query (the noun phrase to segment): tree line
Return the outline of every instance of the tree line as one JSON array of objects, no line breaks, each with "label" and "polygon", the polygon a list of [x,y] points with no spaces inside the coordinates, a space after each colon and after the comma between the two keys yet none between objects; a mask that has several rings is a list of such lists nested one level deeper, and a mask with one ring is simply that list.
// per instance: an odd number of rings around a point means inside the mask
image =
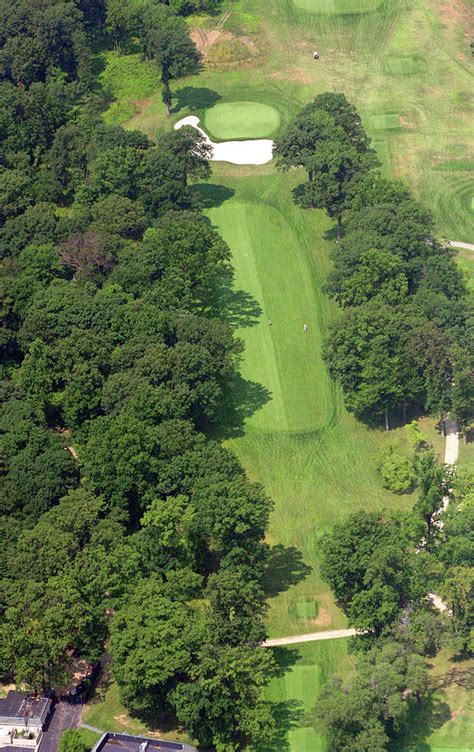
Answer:
[{"label": "tree line", "polygon": [[370,422],[384,420],[388,429],[391,416],[399,415],[405,419],[408,411],[451,412],[464,429],[474,417],[474,372],[472,329],[472,308],[464,279],[454,260],[455,252],[436,238],[433,218],[413,197],[403,185],[383,177],[358,113],[342,94],[321,94],[298,114],[282,136],[276,140],[274,152],[277,164],[283,171],[298,166],[306,171],[307,178],[294,192],[295,201],[303,207],[324,209],[336,222],[336,246],[333,252],[333,267],[328,276],[325,292],[342,307],[342,314],[332,326],[326,339],[324,356],[331,374],[342,386],[347,408],[360,418]]},{"label": "tree line", "polygon": [[[218,422],[224,392],[239,363],[242,348],[216,302],[216,288],[232,274],[229,249],[201,211],[190,182],[209,176],[208,149],[194,128],[162,133],[153,142],[141,133],[103,125],[92,88],[92,47],[98,33],[106,34],[113,3],[49,2],[3,6],[0,99],[2,192],[0,242],[2,258],[2,383],[4,398],[0,418],[4,449],[0,560],[1,589],[0,658],[2,675],[40,691],[63,684],[74,651],[89,661],[97,660],[107,644],[124,705],[134,714],[154,722],[175,717],[205,749],[238,750],[257,740],[271,748],[275,721],[262,693],[275,668],[271,653],[259,646],[265,637],[267,547],[263,540],[272,503],[259,485],[249,481],[239,461],[209,432]],[[165,10],[155,7],[157,28],[175,14],[198,4],[171,2]]]},{"label": "tree line", "polygon": [[[294,200],[303,207],[324,209],[336,223],[333,265],[326,282],[326,292],[343,310],[326,337],[324,356],[331,375],[341,383],[348,409],[372,424],[398,415],[406,422],[408,411],[450,412],[464,429],[473,418],[474,392],[471,306],[463,276],[456,266],[453,251],[435,237],[434,220],[402,184],[384,178],[357,111],[341,94],[322,94],[304,108],[274,145],[279,169],[304,168],[307,179],[294,190]],[[473,474],[446,472],[415,422],[408,425],[413,448],[413,458],[402,456],[390,445],[378,460],[384,486],[399,494],[418,488],[412,512],[356,512],[324,538],[321,569],[350,625],[362,632],[351,644],[356,656],[356,673],[349,681],[334,676],[317,700],[314,716],[315,727],[327,734],[330,748],[342,752],[382,752],[406,737],[422,708],[428,709],[432,691],[428,662],[442,647],[456,658],[472,657],[474,620]],[[433,593],[443,604],[444,612],[433,604]]]}]

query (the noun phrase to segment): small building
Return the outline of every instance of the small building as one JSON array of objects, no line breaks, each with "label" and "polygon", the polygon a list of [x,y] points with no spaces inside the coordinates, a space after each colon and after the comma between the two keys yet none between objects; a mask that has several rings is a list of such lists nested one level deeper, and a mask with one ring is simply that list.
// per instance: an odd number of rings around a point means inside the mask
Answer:
[{"label": "small building", "polygon": [[17,752],[25,749],[34,752],[40,744],[44,728],[51,709],[51,699],[43,697],[36,697],[27,693],[10,690],[5,698],[0,698],[0,752],[7,749]]},{"label": "small building", "polygon": [[94,746],[91,752],[192,752],[197,752],[195,748],[185,743],[161,740],[119,733],[105,732]]}]

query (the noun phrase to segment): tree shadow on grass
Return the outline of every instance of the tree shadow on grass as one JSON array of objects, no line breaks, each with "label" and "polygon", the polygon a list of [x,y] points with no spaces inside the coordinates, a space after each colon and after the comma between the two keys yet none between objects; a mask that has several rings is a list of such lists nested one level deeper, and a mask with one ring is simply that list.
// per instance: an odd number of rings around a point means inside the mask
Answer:
[{"label": "tree shadow on grass", "polygon": [[272,741],[270,746],[256,744],[253,748],[256,752],[290,752],[291,748],[290,742],[288,738],[288,732],[299,727],[304,714],[304,710],[301,703],[296,700],[287,700],[280,702],[269,702],[270,708],[275,724]]},{"label": "tree shadow on grass", "polygon": [[188,86],[177,90],[174,95],[175,104],[171,112],[176,113],[185,108],[187,108],[192,111],[206,109],[210,108],[214,105],[221,99],[221,95],[214,90],[204,87],[196,87]]},{"label": "tree shadow on grass", "polygon": [[219,277],[213,284],[212,292],[209,298],[209,311],[212,316],[216,316],[228,324],[234,329],[254,327],[260,322],[263,312],[261,305],[253,295],[241,289],[235,289],[233,283],[234,273],[233,268],[229,268],[222,272]]},{"label": "tree shadow on grass", "polygon": [[226,386],[223,395],[218,422],[209,424],[206,428],[206,433],[211,437],[217,440],[223,440],[244,435],[244,422],[265,405],[271,398],[271,392],[259,383],[244,379],[240,374],[235,373]]},{"label": "tree shadow on grass", "polygon": [[[256,752],[272,752],[277,749],[280,752],[288,752],[291,748],[288,737],[288,732],[300,726],[304,718],[304,709],[301,703],[294,699],[291,699],[279,702],[269,702],[271,711],[275,724],[275,730],[271,746],[256,746]],[[276,666],[275,679],[283,678],[288,671],[296,664],[300,657],[298,650],[285,647],[276,647],[271,649]]]},{"label": "tree shadow on grass", "polygon": [[432,748],[427,740],[434,730],[439,729],[447,723],[451,718],[451,710],[448,704],[433,691],[421,704],[415,706],[412,710],[405,727],[407,730],[403,736],[393,741],[389,748],[390,752],[402,752],[407,749],[413,750],[415,752],[429,752]]},{"label": "tree shadow on grass", "polygon": [[192,193],[200,208],[206,209],[218,207],[222,205],[226,201],[233,197],[235,190],[219,184],[203,183],[192,185]]},{"label": "tree shadow on grass", "polygon": [[305,563],[301,552],[296,548],[292,546],[286,547],[282,544],[276,544],[269,549],[263,586],[268,597],[273,597],[306,578],[311,573],[312,568]]}]

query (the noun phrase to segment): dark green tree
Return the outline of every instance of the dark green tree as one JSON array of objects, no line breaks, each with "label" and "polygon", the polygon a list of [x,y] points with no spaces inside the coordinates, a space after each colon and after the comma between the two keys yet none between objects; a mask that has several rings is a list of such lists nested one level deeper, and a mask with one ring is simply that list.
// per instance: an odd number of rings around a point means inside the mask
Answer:
[{"label": "dark green tree", "polygon": [[169,116],[172,100],[172,94],[170,86],[170,81],[177,78],[195,73],[199,70],[200,57],[195,45],[188,35],[186,25],[183,19],[173,15],[170,9],[166,6],[158,5],[149,9],[144,15],[143,28],[141,36],[144,52],[148,59],[155,62],[161,74],[162,86],[162,97]]}]

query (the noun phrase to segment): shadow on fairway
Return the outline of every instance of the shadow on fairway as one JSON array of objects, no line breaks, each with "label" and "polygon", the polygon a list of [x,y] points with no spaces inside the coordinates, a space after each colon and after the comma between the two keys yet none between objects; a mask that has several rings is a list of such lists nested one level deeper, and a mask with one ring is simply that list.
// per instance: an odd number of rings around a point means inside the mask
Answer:
[{"label": "shadow on fairway", "polygon": [[181,89],[177,90],[174,96],[175,100],[175,104],[172,110],[173,113],[177,113],[182,109],[188,107],[194,115],[196,110],[200,110],[209,108],[216,104],[221,99],[221,95],[215,91],[205,87],[196,87],[188,86]]},{"label": "shadow on fairway", "polygon": [[263,311],[258,301],[249,292],[239,289],[234,289],[233,284],[234,274],[232,269],[228,269],[221,273],[214,285],[210,302],[210,311],[212,316],[218,316],[218,318],[231,326],[234,330],[244,328],[252,327],[258,324],[263,314]]},{"label": "shadow on fairway", "polygon": [[[275,729],[271,747],[271,750],[277,750],[280,752],[288,752],[292,749],[288,739],[288,732],[299,727],[304,717],[304,709],[300,701],[289,699],[289,700],[278,702],[269,702],[271,711],[275,724]],[[271,649],[276,666],[275,678],[281,678],[296,664],[300,657],[298,650],[285,647],[277,647]],[[267,752],[267,749],[262,747],[261,752]],[[260,750],[258,746],[256,750]]]},{"label": "shadow on fairway", "polygon": [[312,569],[303,560],[302,553],[296,548],[292,546],[286,547],[282,544],[276,544],[270,548],[268,555],[265,576],[263,586],[268,597],[273,597],[306,578],[311,573]]},{"label": "shadow on fairway", "polygon": [[214,439],[222,440],[244,436],[244,422],[266,404],[271,398],[271,392],[260,384],[243,378],[240,374],[235,373],[232,379],[225,386],[219,414],[219,421],[210,423],[203,428],[207,434]]},{"label": "shadow on fairway", "polygon": [[196,197],[200,207],[204,209],[208,209],[221,206],[224,202],[232,198],[235,194],[235,190],[219,184],[201,183],[203,184],[195,184],[192,188],[193,195]]},{"label": "shadow on fairway", "polygon": [[270,710],[275,723],[271,748],[256,746],[256,752],[269,752],[269,749],[281,752],[290,752],[291,746],[288,737],[288,732],[299,727],[304,716],[304,709],[300,701],[290,699],[282,702],[270,702]]}]

